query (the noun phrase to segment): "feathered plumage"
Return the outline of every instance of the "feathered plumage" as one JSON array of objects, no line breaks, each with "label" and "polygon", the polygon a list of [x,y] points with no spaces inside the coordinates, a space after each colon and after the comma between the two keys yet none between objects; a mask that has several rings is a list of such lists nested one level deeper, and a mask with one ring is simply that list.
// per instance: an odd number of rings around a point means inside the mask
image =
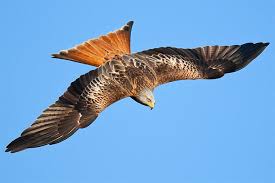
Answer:
[{"label": "feathered plumage", "polygon": [[131,54],[130,43],[131,32],[133,21],[130,21],[125,25],[118,30],[99,37],[99,38],[95,39],[91,39],[72,48],[67,50],[63,50],[56,54],[52,54],[53,58],[57,58],[69,60],[78,62],[94,66],[99,66],[115,57],[116,55],[121,56],[125,54]]},{"label": "feathered plumage", "polygon": [[31,126],[22,133],[20,137],[11,142],[7,147],[6,151],[15,152],[29,148],[42,146],[48,144],[54,144],[62,141],[71,136],[74,132],[91,124],[104,109],[113,103],[125,97],[131,97],[139,102],[149,106],[153,104],[153,96],[148,96],[148,92],[143,91],[152,91],[158,85],[177,80],[198,79],[214,79],[222,77],[224,74],[234,72],[240,70],[248,64],[255,58],[267,47],[269,43],[247,43],[242,45],[224,46],[208,46],[191,49],[187,49],[167,47],[157,48],[132,54],[130,54],[130,35],[133,22],[130,22],[119,30],[94,40],[90,40],[66,51],[62,51],[58,54],[54,54],[54,57],[75,61],[100,67],[83,75],[71,84],[67,91],[59,98],[57,102],[44,111]]}]

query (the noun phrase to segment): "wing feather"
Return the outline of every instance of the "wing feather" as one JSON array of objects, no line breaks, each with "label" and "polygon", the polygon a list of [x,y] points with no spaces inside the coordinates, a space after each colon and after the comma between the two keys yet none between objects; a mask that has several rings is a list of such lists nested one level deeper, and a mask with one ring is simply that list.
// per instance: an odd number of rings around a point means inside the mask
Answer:
[{"label": "wing feather", "polygon": [[71,84],[65,93],[61,96],[57,102],[47,108],[36,120],[31,126],[22,132],[20,137],[11,142],[7,147],[6,152],[17,152],[29,148],[39,147],[45,145],[58,143],[68,138],[75,133],[78,129],[87,127],[96,119],[100,112],[113,103],[125,97],[132,95],[130,91],[132,88],[129,80],[127,84],[127,77],[125,74],[125,69],[124,64],[120,61],[114,60],[104,65],[81,76]]},{"label": "wing feather", "polygon": [[164,47],[152,49],[137,53],[133,55],[138,58],[143,57],[143,59],[151,65],[155,71],[158,78],[158,84],[166,83],[177,80],[188,79],[213,79],[221,77],[225,74],[228,73],[234,72],[243,68],[259,55],[267,47],[269,43],[261,43],[247,43],[242,45],[222,46],[210,46],[202,47],[191,49],[185,49],[168,47]]}]

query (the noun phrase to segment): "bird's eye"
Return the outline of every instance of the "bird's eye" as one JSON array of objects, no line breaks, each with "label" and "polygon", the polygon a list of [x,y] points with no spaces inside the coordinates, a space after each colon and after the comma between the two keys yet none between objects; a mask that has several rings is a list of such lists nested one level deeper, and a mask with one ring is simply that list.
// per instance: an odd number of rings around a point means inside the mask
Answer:
[{"label": "bird's eye", "polygon": [[151,102],[151,99],[147,98],[147,101],[150,102]]}]

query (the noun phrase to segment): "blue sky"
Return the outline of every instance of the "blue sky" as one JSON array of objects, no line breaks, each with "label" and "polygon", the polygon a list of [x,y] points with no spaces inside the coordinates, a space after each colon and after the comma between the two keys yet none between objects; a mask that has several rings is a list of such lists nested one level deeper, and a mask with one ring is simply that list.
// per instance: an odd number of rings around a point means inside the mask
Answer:
[{"label": "blue sky", "polygon": [[[275,116],[275,92],[274,75],[275,71],[274,52],[274,12],[275,2],[270,0],[262,1],[251,0],[243,1],[172,1],[93,1],[18,1],[5,1],[1,3],[0,12],[1,27],[0,31],[1,41],[1,93],[2,105],[1,109],[0,168],[1,173],[0,182],[44,183],[53,182],[61,182],[138,183],[142,182],[235,183],[266,183],[275,182]],[[94,68],[89,66],[50,58],[50,54],[73,46],[85,40],[117,29],[130,20],[135,21],[132,33],[132,52],[155,47],[170,46],[186,48],[208,45],[227,45],[262,41],[271,43],[267,49],[250,65],[237,73],[229,74],[219,80],[181,81],[161,86],[155,90],[156,106],[154,110],[142,106],[129,99],[125,99],[116,103],[105,110],[92,126],[79,131],[69,139],[57,145],[28,150],[15,154],[4,153],[5,146],[31,124],[40,113],[63,93],[72,81],[82,74]]]}]

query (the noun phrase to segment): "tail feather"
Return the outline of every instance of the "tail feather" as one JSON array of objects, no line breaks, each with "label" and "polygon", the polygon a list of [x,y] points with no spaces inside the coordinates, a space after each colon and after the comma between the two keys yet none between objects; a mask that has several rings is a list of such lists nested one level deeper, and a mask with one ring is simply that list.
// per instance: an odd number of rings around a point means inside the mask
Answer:
[{"label": "tail feather", "polygon": [[133,21],[130,21],[124,26],[120,29],[110,33],[106,35],[101,36],[96,39],[91,39],[72,48],[67,50],[63,50],[56,54],[52,54],[53,58],[57,58],[62,59],[74,61],[94,66],[101,66],[104,62],[113,58],[117,55],[120,56],[131,53],[130,46],[130,40],[131,32]]}]

